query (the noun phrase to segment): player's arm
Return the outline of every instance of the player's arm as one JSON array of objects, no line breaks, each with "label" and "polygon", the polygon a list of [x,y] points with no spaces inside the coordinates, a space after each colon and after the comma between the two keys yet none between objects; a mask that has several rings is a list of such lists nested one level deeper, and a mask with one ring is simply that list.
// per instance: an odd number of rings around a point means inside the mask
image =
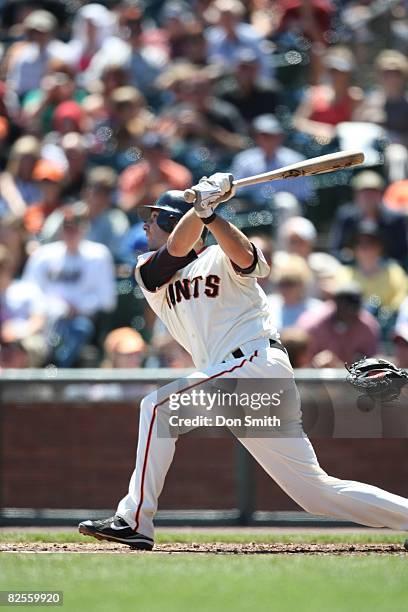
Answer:
[{"label": "player's arm", "polygon": [[152,254],[138,266],[139,270],[140,278],[146,289],[151,292],[155,292],[161,287],[169,282],[175,273],[193,261],[197,256],[194,249],[201,236],[203,229],[203,224],[192,209],[180,220],[164,245]]},{"label": "player's arm", "polygon": [[201,220],[195,212],[194,207],[179,220],[179,221],[171,233],[167,241],[167,247],[168,253],[174,257],[184,257],[190,253],[200,238],[203,230],[203,224]]},{"label": "player's arm", "polygon": [[256,266],[257,259],[256,250],[245,235],[236,227],[221,217],[216,217],[208,226],[210,231],[227,257],[236,265],[234,266],[243,272],[251,270]]},{"label": "player's arm", "polygon": [[214,210],[218,204],[229,199],[234,195],[232,184],[232,175],[224,173],[218,173],[207,179],[203,179],[194,187],[197,197],[194,207],[180,220],[167,241],[167,250],[172,256],[184,257],[192,250],[201,236],[204,223],[214,236],[222,250],[238,269],[244,271],[256,266],[256,250],[243,233],[233,225],[227,221],[214,215]]},{"label": "player's arm", "polygon": [[[208,178],[204,177],[193,189],[197,195],[194,204],[194,214],[191,210],[188,216],[194,215],[201,225],[206,225],[225,254],[231,261],[237,271],[250,273],[255,269],[257,262],[257,253],[256,249],[239,229],[225,219],[216,216],[214,211],[219,204],[230,199],[236,193],[233,184],[233,175],[226,173],[216,173]],[[175,231],[184,230],[183,225],[184,219],[188,224],[187,214],[177,226]]]},{"label": "player's arm", "polygon": [[138,282],[141,280],[145,288],[150,292],[155,292],[163,286],[168,283],[177,271],[183,268],[197,258],[196,253],[191,249],[187,254],[180,256],[175,256],[167,250],[167,243],[156,251],[150,254],[146,260],[141,259],[140,263],[136,266],[135,275]]},{"label": "player's arm", "polygon": [[[224,219],[217,217],[208,227],[211,232],[224,252],[234,264],[240,268],[245,269],[251,266],[254,261],[254,253],[252,245],[246,237],[240,230]],[[200,238],[203,230],[203,222],[192,208],[178,223],[176,227],[170,235],[167,244],[167,249],[170,255],[177,257],[184,257],[192,250]]]}]

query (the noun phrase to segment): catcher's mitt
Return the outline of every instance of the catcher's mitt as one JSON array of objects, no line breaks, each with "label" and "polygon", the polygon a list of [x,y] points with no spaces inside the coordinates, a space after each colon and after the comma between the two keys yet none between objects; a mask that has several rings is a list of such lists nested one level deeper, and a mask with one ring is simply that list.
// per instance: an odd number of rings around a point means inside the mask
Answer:
[{"label": "catcher's mitt", "polygon": [[391,362],[380,358],[364,358],[355,362],[350,367],[347,363],[345,366],[349,373],[347,379],[352,385],[367,393],[371,398],[389,402],[395,400],[399,397],[402,388],[408,381],[408,374],[403,370],[399,368]]}]

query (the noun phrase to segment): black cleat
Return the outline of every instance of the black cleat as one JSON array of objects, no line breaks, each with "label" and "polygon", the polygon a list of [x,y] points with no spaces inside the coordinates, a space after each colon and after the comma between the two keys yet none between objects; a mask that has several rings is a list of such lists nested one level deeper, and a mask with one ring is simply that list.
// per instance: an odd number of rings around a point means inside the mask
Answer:
[{"label": "black cleat", "polygon": [[404,549],[408,551],[408,539],[406,539],[404,543]]},{"label": "black cleat", "polygon": [[97,520],[94,521],[88,520],[81,522],[78,527],[80,533],[86,535],[94,537],[99,540],[105,540],[122,543],[127,545],[134,549],[143,550],[153,550],[154,541],[150,538],[134,531],[121,517],[114,516],[107,519]]}]

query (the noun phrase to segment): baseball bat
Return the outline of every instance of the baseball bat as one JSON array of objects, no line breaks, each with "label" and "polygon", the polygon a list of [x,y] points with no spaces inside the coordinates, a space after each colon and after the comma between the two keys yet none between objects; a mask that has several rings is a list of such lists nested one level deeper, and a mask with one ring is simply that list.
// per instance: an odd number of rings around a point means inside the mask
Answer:
[{"label": "baseball bat", "polygon": [[[364,160],[364,153],[359,151],[341,151],[305,160],[274,170],[260,174],[240,179],[234,180],[233,185],[237,188],[253,185],[260,183],[281,179],[288,179],[303,176],[308,176],[335,171],[362,164]],[[188,189],[184,191],[184,200],[189,203],[194,203],[196,196],[194,189]]]}]

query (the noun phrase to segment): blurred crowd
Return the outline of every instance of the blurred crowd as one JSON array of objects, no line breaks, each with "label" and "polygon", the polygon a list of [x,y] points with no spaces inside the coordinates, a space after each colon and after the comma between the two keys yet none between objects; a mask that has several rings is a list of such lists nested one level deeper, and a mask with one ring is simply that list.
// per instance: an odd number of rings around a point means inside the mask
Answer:
[{"label": "blurred crowd", "polygon": [[166,189],[183,189],[216,171],[230,171],[237,178],[268,171],[307,158],[341,149],[361,149],[367,158],[363,167],[326,175],[265,183],[239,190],[235,199],[223,205],[221,214],[235,223],[260,247],[271,264],[271,277],[260,280],[270,303],[272,317],[296,367],[338,367],[365,355],[389,355],[403,367],[408,367],[408,94],[408,3],[404,0],[189,0],[104,1],[87,3],[77,0],[0,0],[0,368],[46,367],[191,367],[190,358],[157,320],[145,302],[132,274],[136,256],[147,249],[139,207],[153,202]]}]

